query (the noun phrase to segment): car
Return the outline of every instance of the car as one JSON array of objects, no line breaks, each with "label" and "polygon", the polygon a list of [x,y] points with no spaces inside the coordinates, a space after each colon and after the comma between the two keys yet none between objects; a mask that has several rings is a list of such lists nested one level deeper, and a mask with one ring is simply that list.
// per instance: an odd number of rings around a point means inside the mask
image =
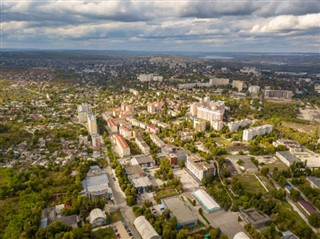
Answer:
[{"label": "car", "polygon": [[130,237],[133,236],[133,235],[130,231],[128,234]]},{"label": "car", "polygon": [[121,238],[120,234],[118,233],[115,235],[119,238]]},{"label": "car", "polygon": [[113,177],[113,180],[116,181],[116,178]]}]

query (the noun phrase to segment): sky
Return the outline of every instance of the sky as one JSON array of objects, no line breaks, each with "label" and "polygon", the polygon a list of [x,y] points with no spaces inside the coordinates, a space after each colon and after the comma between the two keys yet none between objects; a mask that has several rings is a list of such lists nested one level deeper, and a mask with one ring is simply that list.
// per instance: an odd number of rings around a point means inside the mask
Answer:
[{"label": "sky", "polygon": [[156,51],[188,51],[219,52],[223,51],[234,52],[309,52],[320,53],[320,0],[274,0],[270,1],[256,0],[222,0],[218,1],[196,0],[191,1],[187,0],[143,0],[102,0],[98,1],[60,0],[1,0],[1,48],[65,49],[125,50]]}]

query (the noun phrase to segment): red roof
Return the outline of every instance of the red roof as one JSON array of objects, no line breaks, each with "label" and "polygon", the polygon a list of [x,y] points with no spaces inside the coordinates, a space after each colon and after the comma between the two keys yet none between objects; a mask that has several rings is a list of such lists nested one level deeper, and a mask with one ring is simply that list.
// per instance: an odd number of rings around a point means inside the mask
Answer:
[{"label": "red roof", "polygon": [[128,145],[121,135],[117,134],[114,135],[114,136],[116,139],[120,144],[122,148],[128,148],[129,146]]}]

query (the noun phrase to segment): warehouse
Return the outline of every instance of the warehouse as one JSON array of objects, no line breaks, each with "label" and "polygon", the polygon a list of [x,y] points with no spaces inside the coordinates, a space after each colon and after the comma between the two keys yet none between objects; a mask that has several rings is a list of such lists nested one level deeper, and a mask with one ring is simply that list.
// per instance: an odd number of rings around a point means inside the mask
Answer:
[{"label": "warehouse", "polygon": [[202,189],[200,189],[194,192],[193,193],[193,194],[198,201],[199,201],[206,211],[210,213],[221,209],[218,203],[210,197],[207,193],[207,192]]},{"label": "warehouse", "polygon": [[146,219],[144,216],[140,216],[135,219],[134,224],[136,228],[140,235],[141,235],[142,239],[160,239],[160,237],[159,235],[152,226]]},{"label": "warehouse", "polygon": [[193,227],[197,225],[197,218],[190,207],[183,201],[177,196],[173,196],[175,197],[171,197],[160,200],[162,201],[162,206],[163,208],[167,208],[171,211],[171,215],[176,217],[177,221],[177,229],[182,229],[180,228],[186,227],[188,228]]}]

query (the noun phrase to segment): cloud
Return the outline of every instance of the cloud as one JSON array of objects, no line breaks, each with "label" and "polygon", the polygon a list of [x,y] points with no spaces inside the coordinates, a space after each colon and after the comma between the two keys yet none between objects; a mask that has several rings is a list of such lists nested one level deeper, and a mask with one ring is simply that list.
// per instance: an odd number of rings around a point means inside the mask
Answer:
[{"label": "cloud", "polygon": [[29,46],[54,47],[107,48],[114,48],[161,49],[185,49],[196,50],[207,49],[230,50],[235,49],[248,50],[264,47],[259,43],[263,43],[271,49],[276,49],[285,42],[289,48],[298,44],[308,46],[311,51],[315,49],[319,32],[319,18],[320,6],[317,2],[298,0],[291,2],[275,1],[267,2],[262,0],[248,1],[250,0],[204,1],[182,0],[170,1],[166,0],[148,1],[136,1],[132,0],[120,1],[75,1],[52,0],[39,2],[28,0],[13,2],[3,0],[2,11],[2,41],[4,47],[16,46],[20,47]]},{"label": "cloud", "polygon": [[268,33],[285,32],[302,30],[306,30],[314,28],[318,28],[319,30],[320,24],[320,14],[306,14],[308,15],[301,16],[297,16],[289,15],[279,16],[267,21],[266,22],[262,24],[254,25],[250,31],[250,33]]}]

